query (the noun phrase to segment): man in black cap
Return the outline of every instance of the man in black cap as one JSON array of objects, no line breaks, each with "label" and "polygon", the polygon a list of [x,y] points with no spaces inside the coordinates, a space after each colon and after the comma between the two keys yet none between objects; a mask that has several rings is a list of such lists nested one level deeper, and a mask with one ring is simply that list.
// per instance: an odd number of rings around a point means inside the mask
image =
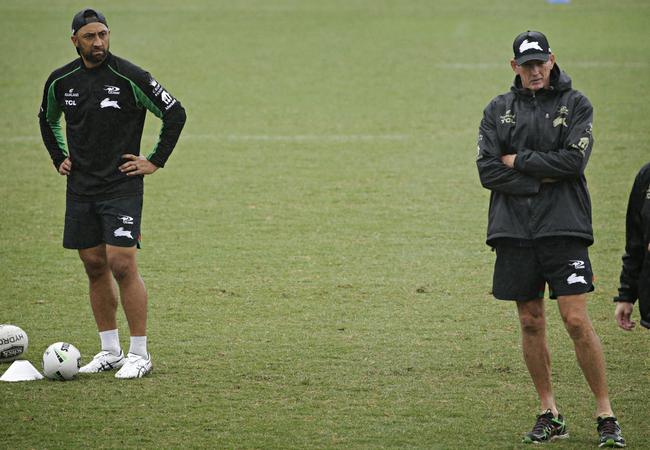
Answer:
[{"label": "man in black cap", "polygon": [[493,281],[493,295],[498,299],[515,301],[521,328],[523,355],[541,403],[541,412],[532,430],[522,440],[527,443],[539,443],[568,437],[565,419],[559,414],[552,389],[550,355],[547,347],[544,302],[545,285],[549,285],[549,298],[556,299],[565,327],[574,343],[577,360],[596,399],[597,430],[600,437],[599,446],[623,447],[625,443],[609,400],[602,347],[587,313],[587,293],[593,291],[593,276],[587,248],[593,243],[590,201],[584,171],[592,150],[592,106],[586,97],[572,88],[570,78],[558,66],[545,36],[541,32],[528,31],[516,36],[513,45],[514,56],[511,66],[516,75],[511,91],[493,99],[485,109],[479,130],[477,164],[482,185],[491,191],[487,237],[487,244],[497,250]]},{"label": "man in black cap", "polygon": [[[63,247],[77,250],[89,279],[90,302],[100,335],[101,351],[79,372],[92,373],[117,369],[116,378],[138,378],[150,373],[153,367],[151,357],[147,349],[146,323],[147,319],[147,293],[136,263],[136,249],[139,245],[143,194],[143,178],[164,166],[176,144],[186,119],[182,105],[146,71],[109,52],[110,31],[103,13],[92,9],[84,9],[73,17],[71,41],[80,57],[51,73],[45,85],[39,117],[42,138],[57,171],[67,177],[66,209]],[[163,121],[158,142],[148,156],[140,155],[140,142],[147,109]],[[126,358],[120,346],[116,318],[118,295],[115,280],[128,323],[131,337],[129,351]],[[65,115],[66,134],[61,133],[60,116]]]},{"label": "man in black cap", "polygon": [[643,327],[650,329],[650,162],[641,168],[636,177],[629,197],[626,218],[626,240],[625,253],[622,258],[623,263],[620,278],[620,284],[617,295],[613,300],[617,303],[615,311],[616,321],[621,328],[629,332],[636,324],[631,318],[634,303],[639,299],[640,322]]}]

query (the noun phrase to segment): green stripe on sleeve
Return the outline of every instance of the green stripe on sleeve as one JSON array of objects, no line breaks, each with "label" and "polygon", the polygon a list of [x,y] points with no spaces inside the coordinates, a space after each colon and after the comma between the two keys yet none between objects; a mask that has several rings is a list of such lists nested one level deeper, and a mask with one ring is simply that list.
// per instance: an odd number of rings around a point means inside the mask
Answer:
[{"label": "green stripe on sleeve", "polygon": [[[151,112],[157,117],[162,120],[163,115],[162,112],[142,90],[137,84],[117,71],[109,65],[107,66],[117,75],[128,81],[131,87],[138,106],[144,107]],[[164,128],[164,121],[159,132],[159,139],[150,153],[147,157],[148,160],[156,153]]]},{"label": "green stripe on sleeve", "polygon": [[60,122],[62,111],[56,100],[54,89],[56,82],[81,69],[79,67],[71,71],[52,81],[48,89],[47,100],[46,120],[55,137],[57,143],[63,154],[67,157],[69,156],[67,146]]}]

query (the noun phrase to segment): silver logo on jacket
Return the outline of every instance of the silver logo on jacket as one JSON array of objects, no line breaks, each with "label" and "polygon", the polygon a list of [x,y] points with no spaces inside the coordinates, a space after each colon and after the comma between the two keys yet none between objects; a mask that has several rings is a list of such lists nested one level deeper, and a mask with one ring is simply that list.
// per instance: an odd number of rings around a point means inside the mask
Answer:
[{"label": "silver logo on jacket", "polygon": [[558,115],[553,121],[553,126],[554,128],[560,125],[563,125],[564,127],[568,127],[566,120],[568,116],[569,112],[568,108],[565,106],[561,106],[558,111]]},{"label": "silver logo on jacket", "polygon": [[108,98],[106,98],[101,101],[100,106],[102,109],[105,108],[110,107],[118,109],[121,109],[119,105],[117,100],[111,100]]},{"label": "silver logo on jacket", "polygon": [[516,124],[516,115],[512,113],[510,109],[506,111],[504,115],[500,116],[501,124]]},{"label": "silver logo on jacket", "polygon": [[105,85],[104,90],[110,95],[119,95],[120,93],[120,88],[115,86],[107,85]]}]

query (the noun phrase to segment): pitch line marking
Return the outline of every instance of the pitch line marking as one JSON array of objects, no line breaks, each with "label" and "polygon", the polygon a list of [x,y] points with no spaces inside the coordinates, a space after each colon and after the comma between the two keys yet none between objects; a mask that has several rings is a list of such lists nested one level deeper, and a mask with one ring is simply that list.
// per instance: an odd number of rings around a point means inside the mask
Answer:
[{"label": "pitch line marking", "polygon": [[[589,68],[600,69],[611,69],[615,68],[634,69],[641,69],[649,67],[650,63],[646,62],[626,62],[620,63],[609,61],[578,61],[576,62],[567,62],[566,67],[572,68],[571,67],[583,69]],[[472,63],[460,63],[438,63],[434,66],[440,69],[456,70],[497,69],[511,69],[508,63],[482,63],[478,62]],[[565,65],[562,65],[563,69]]]},{"label": "pitch line marking", "polygon": [[379,141],[383,140],[390,141],[401,141],[410,139],[412,137],[407,134],[383,134],[379,135],[367,134],[335,135],[302,134],[300,135],[261,135],[233,134],[223,135],[201,134],[190,134],[188,135],[181,135],[181,138],[201,140],[233,141],[238,142],[254,141],[257,142],[320,142],[324,141],[339,142],[370,141]]},{"label": "pitch line marking", "polygon": [[[246,142],[347,142],[370,141],[403,141],[411,139],[412,136],[408,134],[374,134],[326,135],[311,134],[289,135],[275,135],[233,134],[222,135],[212,134],[181,134],[180,140],[217,141]],[[11,136],[6,138],[4,142],[24,142],[33,143],[41,142],[41,137],[36,135],[30,136]],[[145,139],[154,139],[158,136],[145,136]]]}]

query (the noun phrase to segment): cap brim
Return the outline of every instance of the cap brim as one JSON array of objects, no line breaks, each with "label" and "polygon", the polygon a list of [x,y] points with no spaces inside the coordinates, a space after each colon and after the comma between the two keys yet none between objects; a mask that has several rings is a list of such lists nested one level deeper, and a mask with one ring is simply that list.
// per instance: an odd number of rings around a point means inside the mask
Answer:
[{"label": "cap brim", "polygon": [[532,53],[534,54],[529,54],[523,55],[514,61],[518,64],[516,65],[521,65],[529,61],[535,60],[539,61],[546,62],[549,60],[549,54],[545,53]]}]

